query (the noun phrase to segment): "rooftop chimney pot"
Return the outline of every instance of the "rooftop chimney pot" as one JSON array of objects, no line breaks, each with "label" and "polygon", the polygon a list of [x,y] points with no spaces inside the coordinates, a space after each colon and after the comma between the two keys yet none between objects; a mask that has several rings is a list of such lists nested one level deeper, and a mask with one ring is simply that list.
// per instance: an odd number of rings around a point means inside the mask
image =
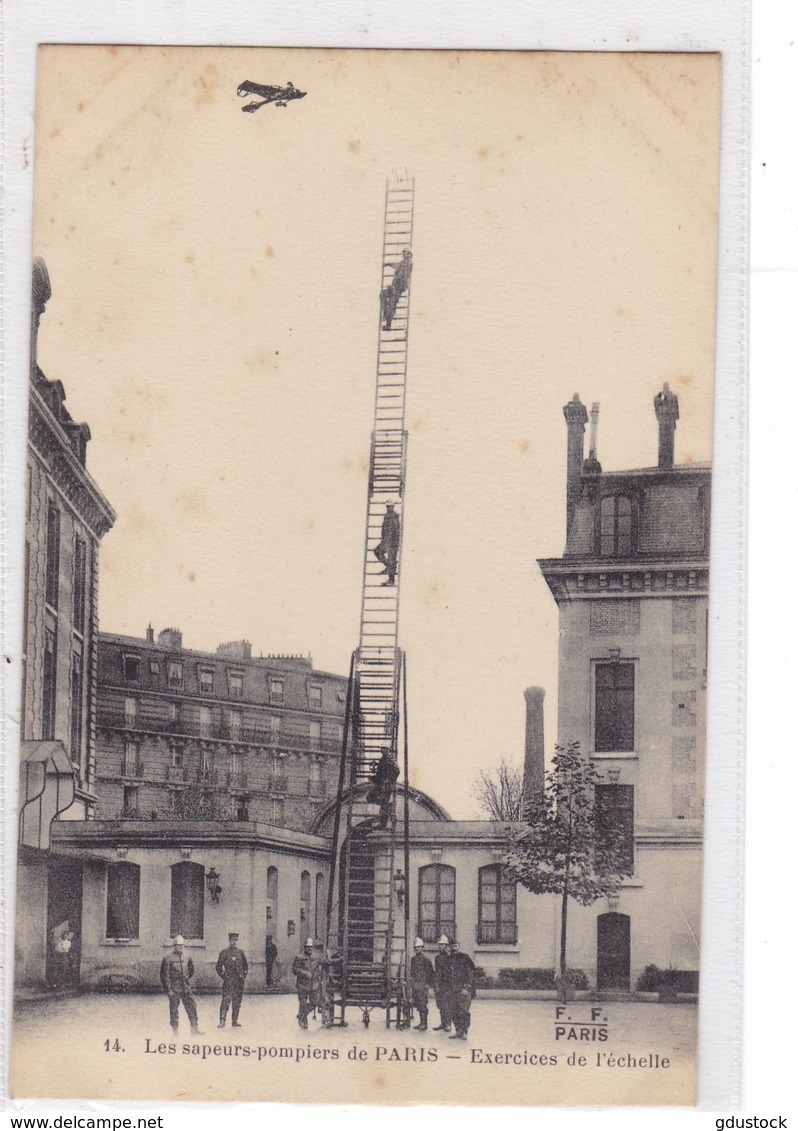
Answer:
[{"label": "rooftop chimney pot", "polygon": [[674,463],[675,433],[677,421],[679,417],[678,397],[670,391],[668,383],[664,382],[663,390],[654,397],[654,406],[659,428],[658,465],[659,470],[664,471],[672,470]]}]

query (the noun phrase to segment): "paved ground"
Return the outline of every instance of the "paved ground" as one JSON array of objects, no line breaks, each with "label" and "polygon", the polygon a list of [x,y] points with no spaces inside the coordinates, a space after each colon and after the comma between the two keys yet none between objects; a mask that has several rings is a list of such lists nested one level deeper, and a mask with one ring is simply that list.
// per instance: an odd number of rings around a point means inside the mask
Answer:
[{"label": "paved ground", "polygon": [[468,1042],[450,1041],[445,1033],[386,1030],[383,1013],[376,1013],[366,1029],[357,1010],[346,1028],[322,1029],[317,1020],[305,1031],[298,1029],[294,996],[253,996],[245,999],[239,1029],[218,1030],[218,997],[201,996],[197,998],[202,1036],[192,1037],[181,1005],[181,1030],[176,1042],[168,1023],[168,1007],[164,995],[88,995],[22,1004],[16,1012],[12,1069],[14,1095],[24,1097],[205,1101],[222,1100],[336,1102],[416,1102],[550,1104],[690,1104],[694,1093],[695,1005],[573,1002],[559,1018],[556,1002],[476,1000],[472,1007],[472,1024]]}]

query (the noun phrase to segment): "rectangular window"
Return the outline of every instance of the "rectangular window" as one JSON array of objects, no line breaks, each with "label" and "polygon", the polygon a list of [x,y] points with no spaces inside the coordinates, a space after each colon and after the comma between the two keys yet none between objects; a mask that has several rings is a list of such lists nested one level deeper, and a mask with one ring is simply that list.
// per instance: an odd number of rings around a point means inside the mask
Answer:
[{"label": "rectangular window", "polygon": [[280,716],[269,716],[269,735],[271,744],[279,744],[281,735],[281,725],[282,721]]},{"label": "rectangular window", "polygon": [[168,686],[173,689],[182,689],[183,685],[183,666],[181,662],[177,661],[169,661],[168,666]]},{"label": "rectangular window", "polygon": [[58,609],[60,560],[60,513],[54,503],[50,502],[48,506],[47,519],[46,548],[46,580],[45,601],[54,609]]},{"label": "rectangular window", "polygon": [[182,768],[184,764],[184,754],[183,749],[180,745],[172,744],[170,746],[170,752],[171,766],[174,768]]},{"label": "rectangular window", "polygon": [[505,875],[502,865],[496,864],[480,868],[479,875],[477,942],[482,944],[501,943],[514,945],[517,941],[516,910],[516,882]]},{"label": "rectangular window", "polygon": [[203,706],[199,708],[199,734],[201,738],[207,738],[211,737],[212,721],[212,717],[211,708]]},{"label": "rectangular window", "polygon": [[[78,767],[82,767],[82,752],[84,728],[83,707],[83,656],[76,648],[73,652],[71,660],[70,707],[71,711],[70,728],[70,754],[73,764]],[[79,646],[80,642],[75,640],[75,644]]]},{"label": "rectangular window", "polygon": [[287,789],[287,774],[285,768],[285,759],[279,756],[275,756],[272,761],[272,776],[271,789],[275,792],[285,792]]},{"label": "rectangular window", "polygon": [[149,669],[151,674],[156,675],[160,675],[160,665],[159,661],[155,660],[149,660]]},{"label": "rectangular window", "polygon": [[139,935],[140,869],[136,864],[124,862],[108,865],[107,887],[106,938],[120,940],[137,939]]},{"label": "rectangular window", "polygon": [[595,752],[629,752],[634,750],[634,702],[635,668],[633,663],[612,662],[596,664],[595,671]]},{"label": "rectangular window", "polygon": [[230,698],[241,700],[243,697],[243,672],[237,671],[228,671],[228,693]]},{"label": "rectangular window", "polygon": [[308,783],[308,796],[317,798],[324,795],[324,783],[321,760],[315,759],[311,762]]},{"label": "rectangular window", "polygon": [[214,686],[214,672],[213,668],[205,667],[200,667],[198,671],[199,687],[200,694],[213,694]]},{"label": "rectangular window", "polygon": [[212,784],[214,780],[213,763],[212,753],[206,749],[202,749],[200,753],[200,768],[199,775],[201,783]]},{"label": "rectangular window", "polygon": [[271,806],[271,815],[273,823],[279,823],[283,821],[284,817],[284,803],[282,799],[272,799]]},{"label": "rectangular window", "polygon": [[229,713],[229,733],[231,741],[240,741],[241,737],[242,721],[241,711],[231,710]]},{"label": "rectangular window", "polygon": [[123,803],[122,816],[128,818],[136,818],[138,815],[138,787],[134,786],[123,786]]},{"label": "rectangular window", "polygon": [[172,701],[169,705],[169,721],[173,724],[181,722],[181,703]]},{"label": "rectangular window", "polygon": [[319,749],[321,745],[321,722],[316,720],[309,720],[309,741],[312,749]]},{"label": "rectangular window", "polygon": [[312,683],[308,685],[308,697],[309,707],[319,709],[322,707],[322,684]]},{"label": "rectangular window", "polygon": [[204,910],[205,870],[203,865],[186,861],[172,865],[170,933],[172,937],[179,934],[188,939],[202,939],[204,934]]},{"label": "rectangular window", "polygon": [[595,825],[597,842],[601,846],[612,846],[620,855],[620,861],[625,871],[631,875],[634,869],[634,787],[626,785],[595,785]]},{"label": "rectangular window", "polygon": [[138,682],[140,677],[140,658],[135,655],[125,655],[123,658],[123,672],[125,681],[130,682]]},{"label": "rectangular window", "polygon": [[609,496],[601,499],[600,512],[600,531],[601,555],[628,557],[632,550],[632,508],[630,498],[623,496]]},{"label": "rectangular window", "polygon": [[138,742],[132,741],[126,741],[124,746],[123,771],[123,775],[129,777],[141,777],[141,765],[139,760],[140,746]]},{"label": "rectangular window", "polygon": [[138,704],[136,699],[132,697],[126,697],[124,703],[124,708],[125,726],[132,729],[136,723],[138,712]]},{"label": "rectangular window", "polygon": [[57,659],[57,638],[55,629],[48,626],[45,630],[45,643],[43,673],[42,739],[54,739],[55,733]]},{"label": "rectangular window", "polygon": [[449,865],[433,864],[419,868],[419,936],[426,942],[436,942],[443,933],[451,938],[456,937],[455,920],[455,869]]},{"label": "rectangular window", "polygon": [[80,634],[84,633],[86,585],[86,542],[76,535],[74,545],[73,574],[73,626]]},{"label": "rectangular window", "polygon": [[269,678],[269,695],[271,703],[283,703],[284,699],[284,680],[276,677]]}]

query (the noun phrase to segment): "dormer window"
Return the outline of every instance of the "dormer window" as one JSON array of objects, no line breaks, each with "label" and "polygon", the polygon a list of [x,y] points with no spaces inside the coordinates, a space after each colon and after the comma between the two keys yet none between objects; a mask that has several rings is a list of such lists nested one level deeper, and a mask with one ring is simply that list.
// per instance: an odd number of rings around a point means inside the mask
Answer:
[{"label": "dormer window", "polygon": [[629,557],[632,552],[632,503],[629,497],[621,495],[603,497],[600,506],[600,552],[602,556]]},{"label": "dormer window", "polygon": [[200,667],[198,670],[199,688],[200,694],[207,695],[212,695],[214,687],[214,671],[212,667]]}]

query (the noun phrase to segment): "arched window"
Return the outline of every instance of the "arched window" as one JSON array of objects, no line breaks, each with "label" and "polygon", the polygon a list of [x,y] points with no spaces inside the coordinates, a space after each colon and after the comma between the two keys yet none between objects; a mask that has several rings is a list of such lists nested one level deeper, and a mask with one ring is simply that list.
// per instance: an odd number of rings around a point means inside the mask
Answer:
[{"label": "arched window", "polygon": [[137,939],[139,935],[140,879],[140,867],[134,863],[122,862],[108,865],[107,880],[106,937],[110,939]]},{"label": "arched window", "polygon": [[324,875],[317,872],[315,884],[315,915],[314,934],[320,938],[326,936],[326,887]]},{"label": "arched window", "polygon": [[300,931],[304,940],[307,936],[311,926],[311,877],[309,871],[302,871],[300,881]]},{"label": "arched window", "polygon": [[600,508],[600,552],[602,556],[616,556],[623,557],[630,556],[632,552],[632,500],[624,495],[602,497]]},{"label": "arched window", "polygon": [[477,943],[496,943],[515,944],[517,940],[516,909],[516,882],[505,875],[504,870],[499,863],[480,868],[478,875],[478,914]]},{"label": "arched window", "polygon": [[266,915],[267,923],[272,924],[276,921],[277,917],[278,899],[278,869],[274,866],[270,866],[267,871],[266,894]]},{"label": "arched window", "polygon": [[204,935],[204,906],[205,874],[203,864],[185,861],[171,866],[171,909],[170,932],[173,937],[178,934],[187,939],[201,939]]},{"label": "arched window", "polygon": [[455,869],[451,866],[439,864],[433,864],[419,868],[419,914],[418,933],[425,942],[434,943],[443,934],[450,938],[456,937],[455,911],[455,892],[456,882]]}]

